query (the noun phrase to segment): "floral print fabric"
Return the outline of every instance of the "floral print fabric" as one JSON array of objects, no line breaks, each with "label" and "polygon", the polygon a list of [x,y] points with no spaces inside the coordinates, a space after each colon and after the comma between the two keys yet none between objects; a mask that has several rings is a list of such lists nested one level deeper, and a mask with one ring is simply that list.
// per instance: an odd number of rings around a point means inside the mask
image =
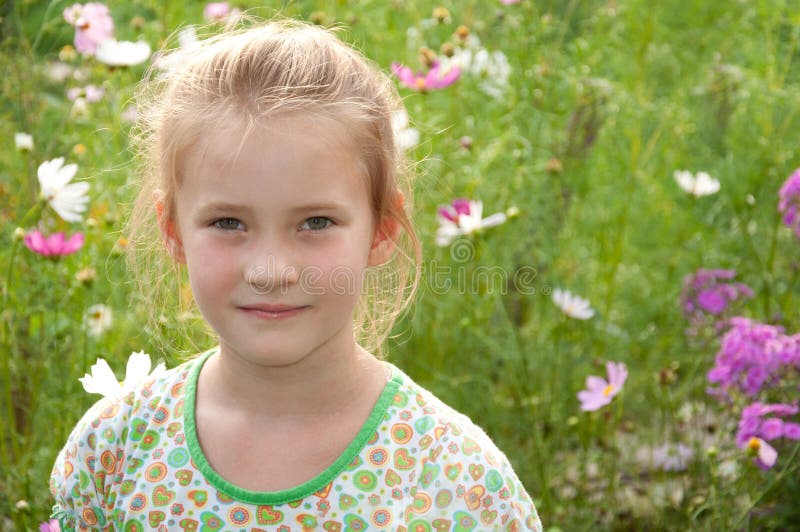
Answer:
[{"label": "floral print fabric", "polygon": [[56,460],[51,479],[51,490],[57,500],[53,516],[61,522],[62,530],[189,531],[237,530],[290,532],[314,530],[337,531],[376,530],[419,531],[459,530],[542,530],[535,507],[508,462],[483,431],[465,417],[449,408],[393,366],[393,375],[360,433],[339,459],[318,477],[293,489],[279,492],[259,493],[238,488],[217,475],[202,453],[194,428],[194,392],[199,371],[210,352],[145,383],[141,388],[117,399],[105,399],[96,404],[78,424]]}]

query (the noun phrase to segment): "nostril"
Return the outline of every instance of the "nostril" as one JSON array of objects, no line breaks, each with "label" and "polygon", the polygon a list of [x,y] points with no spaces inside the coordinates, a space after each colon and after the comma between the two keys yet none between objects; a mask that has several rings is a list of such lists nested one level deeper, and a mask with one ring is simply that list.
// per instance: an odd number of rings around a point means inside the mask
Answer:
[{"label": "nostril", "polygon": [[253,288],[256,293],[265,293],[271,291],[274,287],[275,282],[273,274],[272,276],[265,266],[258,266],[249,269],[246,274],[246,282]]}]

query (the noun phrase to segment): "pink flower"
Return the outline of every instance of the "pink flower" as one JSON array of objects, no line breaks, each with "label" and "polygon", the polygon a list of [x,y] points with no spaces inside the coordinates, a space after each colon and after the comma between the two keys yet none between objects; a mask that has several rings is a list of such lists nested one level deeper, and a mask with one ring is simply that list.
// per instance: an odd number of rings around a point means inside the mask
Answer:
[{"label": "pink flower", "polygon": [[454,66],[446,71],[437,61],[426,74],[421,72],[415,74],[409,67],[403,66],[400,63],[394,62],[391,67],[392,72],[404,85],[413,90],[424,92],[431,90],[446,88],[454,83],[459,77],[461,72],[459,68]]},{"label": "pink flower", "polygon": [[509,215],[505,213],[496,213],[484,218],[482,216],[483,202],[464,199],[456,199],[452,203],[439,209],[439,226],[436,236],[436,243],[440,246],[447,246],[456,238],[461,235],[468,235],[485,228],[496,226],[505,222]]},{"label": "pink flower", "polygon": [[83,54],[93,55],[98,45],[105,40],[112,38],[114,26],[108,7],[100,3],[91,2],[83,5],[75,4],[65,9],[63,13],[64,19],[76,28],[74,43],[76,49]]},{"label": "pink flower", "polygon": [[209,21],[217,21],[226,17],[230,12],[230,7],[228,2],[214,2],[206,4],[203,13],[204,18]]},{"label": "pink flower", "polygon": [[46,237],[38,230],[33,230],[24,237],[24,244],[32,251],[45,257],[53,257],[69,255],[81,248],[84,242],[84,235],[78,232],[67,239],[62,231]]},{"label": "pink flower", "polygon": [[795,236],[800,238],[800,168],[797,168],[787,179],[782,186],[779,192],[779,203],[778,208],[779,212],[783,214],[783,221],[785,225],[793,229]]},{"label": "pink flower", "polygon": [[52,520],[46,521],[41,523],[39,527],[40,532],[61,532],[60,525],[58,521],[54,519],[50,519]]},{"label": "pink flower", "polygon": [[577,396],[581,403],[581,409],[585,411],[594,411],[610,403],[612,399],[621,389],[627,379],[628,373],[626,366],[622,363],[607,362],[606,366],[608,378],[608,381],[600,377],[594,376],[587,377],[586,382],[586,389],[579,392]]},{"label": "pink flower", "polygon": [[754,461],[758,467],[764,470],[767,470],[773,467],[777,458],[777,451],[772,446],[762,439],[755,437],[751,437],[747,444],[747,448],[752,452],[756,454]]}]

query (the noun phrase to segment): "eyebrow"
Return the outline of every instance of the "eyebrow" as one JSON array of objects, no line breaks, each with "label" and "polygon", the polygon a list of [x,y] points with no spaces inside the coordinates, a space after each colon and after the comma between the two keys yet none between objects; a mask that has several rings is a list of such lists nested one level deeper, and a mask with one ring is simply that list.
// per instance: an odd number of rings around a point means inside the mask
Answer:
[{"label": "eyebrow", "polygon": [[333,202],[316,202],[297,206],[289,209],[294,212],[306,211],[323,210],[337,210],[346,208],[344,205],[339,203]]},{"label": "eyebrow", "polygon": [[247,206],[234,203],[224,202],[210,202],[202,205],[199,210],[203,212],[214,211],[233,211],[237,212],[248,211],[251,209]]},{"label": "eyebrow", "polygon": [[[290,209],[291,212],[322,211],[327,211],[345,209],[346,205],[336,202],[315,202],[296,206]],[[203,204],[199,210],[206,212],[211,211],[233,211],[238,212],[251,210],[250,206],[227,202],[216,201]]]}]

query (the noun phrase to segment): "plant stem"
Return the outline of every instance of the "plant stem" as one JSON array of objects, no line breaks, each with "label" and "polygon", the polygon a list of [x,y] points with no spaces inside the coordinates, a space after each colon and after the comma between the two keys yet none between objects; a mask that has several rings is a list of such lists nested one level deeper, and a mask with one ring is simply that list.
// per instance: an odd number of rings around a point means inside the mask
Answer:
[{"label": "plant stem", "polygon": [[786,460],[786,464],[781,472],[772,479],[767,486],[750,504],[740,515],[731,528],[731,530],[737,530],[742,522],[765,495],[778,483],[782,480],[793,466],[795,466],[794,462],[795,458],[800,450],[800,442],[795,445],[791,456]]}]

